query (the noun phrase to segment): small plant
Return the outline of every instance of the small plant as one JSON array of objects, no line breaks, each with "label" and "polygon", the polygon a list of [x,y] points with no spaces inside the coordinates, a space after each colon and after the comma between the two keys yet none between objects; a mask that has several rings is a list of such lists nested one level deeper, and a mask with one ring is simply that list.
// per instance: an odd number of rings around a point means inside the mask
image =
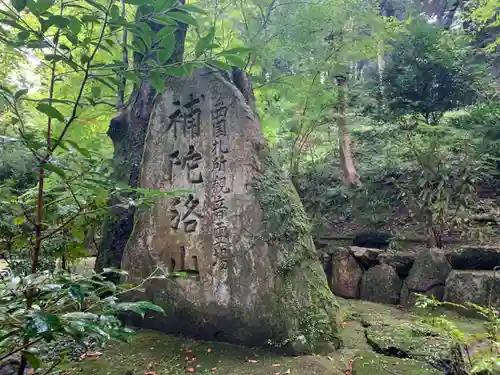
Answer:
[{"label": "small plant", "polygon": [[[0,287],[0,362],[6,359],[19,357],[25,359],[28,365],[35,370],[44,367],[44,374],[49,374],[56,366],[65,361],[65,353],[60,353],[59,358],[52,363],[44,364],[39,352],[41,345],[55,341],[73,340],[80,344],[90,339],[100,343],[110,340],[124,340],[133,332],[128,328],[124,327],[118,319],[118,313],[131,312],[144,316],[148,310],[164,313],[161,308],[147,301],[132,302],[119,302],[119,296],[133,288],[125,285],[118,286],[108,280],[102,275],[91,272],[85,275],[64,272],[52,273],[47,271],[25,276],[14,276],[4,279]],[[26,364],[21,359],[18,374],[23,374]],[[26,308],[27,298],[30,298],[31,306]],[[108,269],[104,272],[119,272]]]},{"label": "small plant", "polygon": [[[422,319],[423,322],[448,333],[453,339],[465,352],[467,361],[465,370],[467,374],[493,375],[500,373],[500,343],[499,339],[500,327],[500,311],[491,306],[485,307],[471,303],[459,304],[438,301],[434,296],[432,298],[422,294],[418,294],[418,299],[414,306],[428,312]],[[470,310],[474,311],[486,319],[484,325],[486,333],[482,334],[476,334],[469,337],[444,315],[436,316],[436,310],[440,307],[449,307]]]}]

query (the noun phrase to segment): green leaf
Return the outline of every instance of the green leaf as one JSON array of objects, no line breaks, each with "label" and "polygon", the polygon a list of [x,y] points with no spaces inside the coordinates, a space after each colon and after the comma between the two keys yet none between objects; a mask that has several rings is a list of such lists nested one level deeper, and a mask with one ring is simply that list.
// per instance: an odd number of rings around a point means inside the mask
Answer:
[{"label": "green leaf", "polygon": [[143,317],[144,317],[145,314],[143,309],[135,303],[127,302],[123,302],[125,303],[119,303],[116,305],[116,309],[119,311],[130,311],[134,312]]},{"label": "green leaf", "polygon": [[254,51],[250,48],[244,47],[238,47],[234,48],[221,52],[220,55],[232,55],[237,54],[248,53]]},{"label": "green leaf", "polygon": [[228,63],[230,63],[230,64],[240,68],[245,68],[246,64],[246,63],[241,57],[234,55],[224,55],[225,58]]},{"label": "green leaf", "polygon": [[173,34],[168,34],[170,35],[166,36],[161,40],[158,51],[158,57],[160,62],[167,62],[170,57],[172,56],[175,46],[175,38]]},{"label": "green leaf", "polygon": [[70,25],[70,19],[69,19],[66,17],[61,16],[57,15],[53,15],[48,18],[48,22],[50,25],[54,25],[61,29],[66,27]]},{"label": "green leaf", "polygon": [[64,319],[77,320],[90,320],[94,321],[99,319],[99,316],[95,314],[86,312],[69,312],[71,313],[67,313],[62,316]]},{"label": "green leaf", "polygon": [[26,8],[27,2],[27,0],[11,0],[11,3],[14,8],[19,12]]},{"label": "green leaf", "polygon": [[188,73],[185,67],[186,66],[168,66],[170,67],[166,67],[164,71],[167,75],[175,77],[179,77],[188,75]]},{"label": "green leaf", "polygon": [[92,96],[97,99],[101,97],[101,87],[97,86],[93,86],[91,89]]},{"label": "green leaf", "polygon": [[48,104],[44,103],[39,103],[36,108],[39,111],[43,113],[48,116],[48,117],[57,119],[62,122],[66,121],[65,120],[63,115],[55,108]]},{"label": "green leaf", "polygon": [[129,71],[125,71],[121,73],[126,79],[131,81],[135,83],[140,83],[140,76],[137,74],[133,72]]},{"label": "green leaf", "polygon": [[68,289],[68,293],[71,298],[78,302],[80,306],[82,306],[84,302],[84,293],[81,285],[77,284],[71,284]]},{"label": "green leaf", "polygon": [[97,9],[105,13],[107,13],[107,8],[101,4],[96,1],[92,0],[85,0],[85,2],[91,5]]},{"label": "green leaf", "polygon": [[139,6],[148,4],[148,1],[144,0],[124,0],[124,3],[128,4],[135,5]]},{"label": "green leaf", "polygon": [[16,225],[20,225],[24,223],[25,221],[25,217],[23,216],[18,217],[14,218],[14,224]]},{"label": "green leaf", "polygon": [[18,90],[14,95],[14,98],[17,99],[18,99],[26,94],[30,90],[26,89],[22,89]]},{"label": "green leaf", "polygon": [[27,40],[29,38],[30,34],[30,32],[25,30],[26,31],[20,31],[17,35],[18,40],[23,41]]},{"label": "green leaf", "polygon": [[64,57],[60,55],[54,54],[48,54],[44,56],[44,59],[48,61],[60,61],[64,59]]},{"label": "green leaf", "polygon": [[120,15],[120,11],[118,6],[113,4],[110,10],[110,14],[109,12],[111,18],[113,19],[117,19]]},{"label": "green leaf", "polygon": [[92,15],[86,14],[81,17],[81,21],[84,23],[88,23],[97,22],[99,21],[99,17]]},{"label": "green leaf", "polygon": [[133,49],[142,54],[145,54],[147,51],[147,49],[145,45],[144,44],[143,40],[135,39],[132,44]]},{"label": "green leaf", "polygon": [[82,57],[81,55],[80,60],[81,64],[86,64],[90,61],[90,57],[88,55],[84,54],[82,54]]},{"label": "green leaf", "polygon": [[24,27],[23,27],[16,22],[10,19],[0,19],[0,23],[2,23],[14,28],[24,31],[25,31]]},{"label": "green leaf", "polygon": [[137,301],[139,302],[135,302],[142,310],[147,311],[145,310],[150,310],[163,313],[164,314],[165,313],[163,309],[159,306],[152,303],[148,301]]},{"label": "green leaf", "polygon": [[25,47],[28,48],[38,49],[47,48],[51,46],[46,42],[41,40],[39,41],[29,41],[26,45]]},{"label": "green leaf", "polygon": [[27,351],[23,351],[22,354],[26,359],[30,367],[34,369],[37,369],[41,367],[41,362],[39,358],[32,353]]},{"label": "green leaf", "polygon": [[165,26],[164,26],[156,33],[155,38],[156,41],[160,41],[164,38],[170,36],[168,35],[173,35],[176,29],[176,27],[172,26],[173,27]]},{"label": "green leaf", "polygon": [[42,311],[37,311],[32,314],[33,315],[28,317],[27,322],[25,329],[25,336],[29,338],[40,336],[44,337],[49,342],[53,337],[52,332],[56,331],[60,331],[62,328],[59,318],[55,315]]},{"label": "green leaf", "polygon": [[38,0],[36,3],[36,9],[39,13],[43,13],[49,9],[54,3],[56,1],[52,0]]},{"label": "green leaf", "polygon": [[187,13],[175,11],[167,13],[167,17],[171,18],[186,24],[191,25],[196,27],[198,26],[198,22],[197,21],[194,17]]},{"label": "green leaf", "polygon": [[158,72],[154,71],[150,71],[149,74],[149,78],[151,81],[152,86],[156,89],[157,93],[158,92],[162,94],[165,88],[165,76],[162,74]]},{"label": "green leaf", "polygon": [[155,15],[152,20],[157,23],[168,26],[173,26],[177,28],[177,22],[168,16],[162,15]]},{"label": "green leaf", "polygon": [[199,39],[199,40],[196,45],[195,50],[195,57],[198,58],[206,51],[208,47],[211,43],[214,37],[215,33],[215,29],[211,27],[211,29],[207,35]]},{"label": "green leaf", "polygon": [[185,11],[193,13],[197,13],[205,15],[209,14],[203,9],[194,5],[188,4],[184,4],[177,7],[177,8]]},{"label": "green leaf", "polygon": [[207,65],[208,64],[216,68],[227,71],[232,71],[232,67],[229,65],[223,62],[218,60],[211,59],[207,61]]},{"label": "green leaf", "polygon": [[81,30],[82,24],[76,17],[71,17],[70,20],[69,27],[71,31],[75,36],[79,34]]},{"label": "green leaf", "polygon": [[178,2],[177,0],[155,0],[153,4],[155,12],[160,13],[168,11],[168,10],[173,8]]},{"label": "green leaf", "polygon": [[57,167],[52,164],[43,163],[39,165],[41,166],[40,167],[46,170],[48,170],[55,173],[61,177],[65,179],[66,175],[64,171],[58,167]]},{"label": "green leaf", "polygon": [[71,145],[74,148],[81,154],[85,157],[90,158],[91,156],[90,152],[86,149],[80,146],[75,142],[70,140],[66,140],[65,143],[67,143]]}]

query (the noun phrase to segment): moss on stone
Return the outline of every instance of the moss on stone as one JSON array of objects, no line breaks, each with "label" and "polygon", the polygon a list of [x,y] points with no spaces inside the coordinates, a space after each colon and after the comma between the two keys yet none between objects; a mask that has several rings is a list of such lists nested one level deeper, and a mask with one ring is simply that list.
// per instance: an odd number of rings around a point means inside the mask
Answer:
[{"label": "moss on stone", "polygon": [[270,247],[274,249],[278,267],[277,273],[281,281],[274,296],[268,297],[275,300],[268,303],[276,304],[280,314],[288,314],[288,327],[293,322],[292,328],[289,332],[288,343],[292,345],[299,345],[304,344],[303,352],[311,352],[325,351],[324,343],[331,343],[335,347],[340,347],[340,340],[338,331],[339,321],[339,307],[327,284],[325,276],[317,259],[317,255],[311,236],[311,225],[296,191],[289,179],[285,178],[269,150],[261,151],[260,159],[262,172],[253,182],[253,187],[263,212],[263,232],[262,236]]},{"label": "moss on stone", "polygon": [[425,325],[407,321],[394,319],[387,319],[376,324],[366,328],[366,337],[368,342],[377,352],[386,354],[427,360],[452,358],[453,347],[451,338],[445,334],[437,330]]},{"label": "moss on stone", "polygon": [[368,351],[364,351],[357,354],[353,363],[352,375],[435,375],[443,374],[441,372],[431,367],[424,362],[417,361],[412,359],[391,357],[381,355]]}]

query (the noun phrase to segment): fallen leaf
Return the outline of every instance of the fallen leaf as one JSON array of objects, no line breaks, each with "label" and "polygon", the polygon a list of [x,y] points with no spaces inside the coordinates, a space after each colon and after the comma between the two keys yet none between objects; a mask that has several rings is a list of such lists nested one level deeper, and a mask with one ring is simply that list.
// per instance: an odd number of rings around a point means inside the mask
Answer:
[{"label": "fallen leaf", "polygon": [[286,374],[290,374],[291,372],[289,368],[285,373]]},{"label": "fallen leaf", "polygon": [[272,367],[280,367],[280,364],[272,364]]},{"label": "fallen leaf", "polygon": [[257,363],[258,361],[257,360],[249,359],[248,362],[251,363]]}]

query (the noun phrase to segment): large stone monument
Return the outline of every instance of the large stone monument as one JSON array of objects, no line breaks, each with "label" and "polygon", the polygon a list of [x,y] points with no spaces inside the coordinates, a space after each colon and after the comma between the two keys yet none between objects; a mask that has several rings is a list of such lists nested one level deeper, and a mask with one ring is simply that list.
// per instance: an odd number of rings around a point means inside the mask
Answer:
[{"label": "large stone monument", "polygon": [[[160,196],[152,207],[138,212],[132,234],[125,251],[122,268],[129,272],[129,279],[136,281],[146,278],[156,270],[155,276],[147,281],[140,297],[149,299],[166,309],[166,316],[152,315],[145,318],[146,327],[208,339],[214,339],[254,346],[269,344],[284,347],[296,353],[314,351],[338,345],[338,307],[330,291],[311,238],[309,223],[297,194],[288,178],[283,176],[267,148],[258,122],[242,94],[234,84],[220,73],[207,69],[199,69],[189,78],[171,79],[163,96],[157,100],[150,121],[142,164],[139,186],[169,192],[179,189],[190,189],[184,195]],[[174,277],[178,271],[186,273],[188,277]]]}]

